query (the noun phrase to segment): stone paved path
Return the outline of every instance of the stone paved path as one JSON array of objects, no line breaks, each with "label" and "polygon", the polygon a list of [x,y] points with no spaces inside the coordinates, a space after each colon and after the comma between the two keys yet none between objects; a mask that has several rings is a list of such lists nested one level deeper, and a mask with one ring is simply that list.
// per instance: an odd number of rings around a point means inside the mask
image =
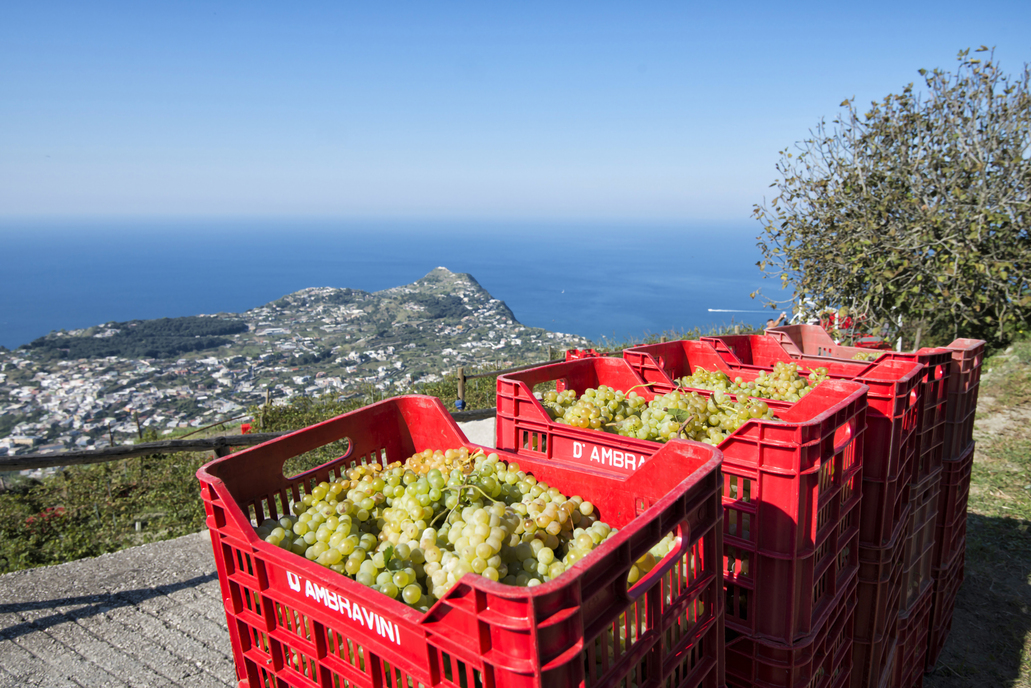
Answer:
[{"label": "stone paved path", "polygon": [[235,672],[210,542],[205,532],[56,566],[21,571],[0,576],[0,687],[127,686],[235,686]]}]

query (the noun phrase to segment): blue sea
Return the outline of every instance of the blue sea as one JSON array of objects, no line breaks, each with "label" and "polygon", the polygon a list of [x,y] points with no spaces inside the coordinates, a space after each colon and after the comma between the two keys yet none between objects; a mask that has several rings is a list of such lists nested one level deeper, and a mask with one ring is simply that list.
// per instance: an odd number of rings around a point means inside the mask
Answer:
[{"label": "blue sea", "polygon": [[[761,286],[769,296],[782,297],[774,280],[764,280],[757,266],[756,224],[520,223],[243,220],[117,222],[5,222],[0,225],[0,345],[12,349],[54,330],[82,328],[106,322],[249,310],[306,287],[345,287],[374,291],[411,283],[438,266],[470,274],[496,298],[505,301],[521,324],[578,334],[599,342],[736,322],[760,325],[772,313],[748,295]],[[708,309],[753,311],[740,313],[715,312]]]}]

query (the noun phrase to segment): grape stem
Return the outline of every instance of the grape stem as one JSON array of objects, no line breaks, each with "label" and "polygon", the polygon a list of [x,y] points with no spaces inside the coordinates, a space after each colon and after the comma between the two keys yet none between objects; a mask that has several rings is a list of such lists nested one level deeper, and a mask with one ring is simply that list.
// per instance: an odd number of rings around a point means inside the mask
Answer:
[{"label": "grape stem", "polygon": [[647,383],[643,383],[635,385],[626,390],[624,394],[625,396],[634,390],[639,387],[649,387],[657,383],[654,382],[649,382]]},{"label": "grape stem", "polygon": [[636,414],[632,414],[622,420],[610,422],[605,424],[606,427],[615,427],[619,429],[623,429],[625,423],[627,423],[632,418],[638,418],[640,421],[640,417]]},{"label": "grape stem", "polygon": [[685,419],[676,432],[676,436],[686,439],[690,439],[686,433],[686,429],[689,423],[696,417],[692,414]]},{"label": "grape stem", "polygon": [[[442,489],[449,491],[457,491],[460,498],[462,490],[471,488],[483,495],[485,499],[493,503],[499,501],[494,499],[488,495],[478,486],[472,483],[464,483],[459,486],[446,486]],[[461,498],[459,502],[449,510],[441,512],[431,520],[429,526],[432,527],[441,516],[446,516],[445,521],[461,504]]]},{"label": "grape stem", "polygon": [[[677,387],[675,391],[678,393],[694,393],[697,388],[691,388],[682,384],[682,380],[687,378],[682,378],[677,380]],[[723,405],[723,402],[718,401],[713,393],[713,395],[709,397],[718,408],[723,411],[728,412],[734,410]],[[731,403],[740,402],[741,400],[740,395],[725,394],[725,398],[729,399]]]}]

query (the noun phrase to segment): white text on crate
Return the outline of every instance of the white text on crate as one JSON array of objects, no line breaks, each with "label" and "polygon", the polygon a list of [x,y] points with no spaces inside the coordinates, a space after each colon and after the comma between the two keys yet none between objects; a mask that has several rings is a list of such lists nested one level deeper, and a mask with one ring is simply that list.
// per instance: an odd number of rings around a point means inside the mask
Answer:
[{"label": "white text on crate", "polygon": [[288,586],[295,592],[301,592],[303,583],[304,595],[321,603],[330,610],[337,612],[358,624],[366,627],[386,639],[401,646],[400,631],[397,624],[363,607],[357,603],[316,583],[306,579],[302,579],[299,575],[286,570]]},{"label": "white text on crate", "polygon": [[607,447],[600,447],[592,445],[586,445],[580,442],[573,441],[573,456],[578,459],[583,458],[588,447],[590,448],[588,460],[612,467],[626,469],[631,471],[641,467],[645,461],[645,457],[639,457],[635,454]]}]

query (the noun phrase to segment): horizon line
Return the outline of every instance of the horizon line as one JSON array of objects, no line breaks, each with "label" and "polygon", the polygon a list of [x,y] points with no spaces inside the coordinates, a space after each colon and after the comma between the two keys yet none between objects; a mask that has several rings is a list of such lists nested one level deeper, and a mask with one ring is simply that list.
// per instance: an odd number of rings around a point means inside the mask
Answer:
[{"label": "horizon line", "polygon": [[537,216],[515,217],[507,216],[365,215],[241,214],[237,215],[217,214],[189,214],[87,215],[56,215],[0,215],[0,226],[20,223],[29,224],[94,223],[223,222],[298,222],[325,223],[396,223],[522,225],[571,224],[618,224],[683,225],[711,224],[728,225],[758,225],[759,221],[749,216],[744,218],[699,216],[689,217],[607,216]]}]

